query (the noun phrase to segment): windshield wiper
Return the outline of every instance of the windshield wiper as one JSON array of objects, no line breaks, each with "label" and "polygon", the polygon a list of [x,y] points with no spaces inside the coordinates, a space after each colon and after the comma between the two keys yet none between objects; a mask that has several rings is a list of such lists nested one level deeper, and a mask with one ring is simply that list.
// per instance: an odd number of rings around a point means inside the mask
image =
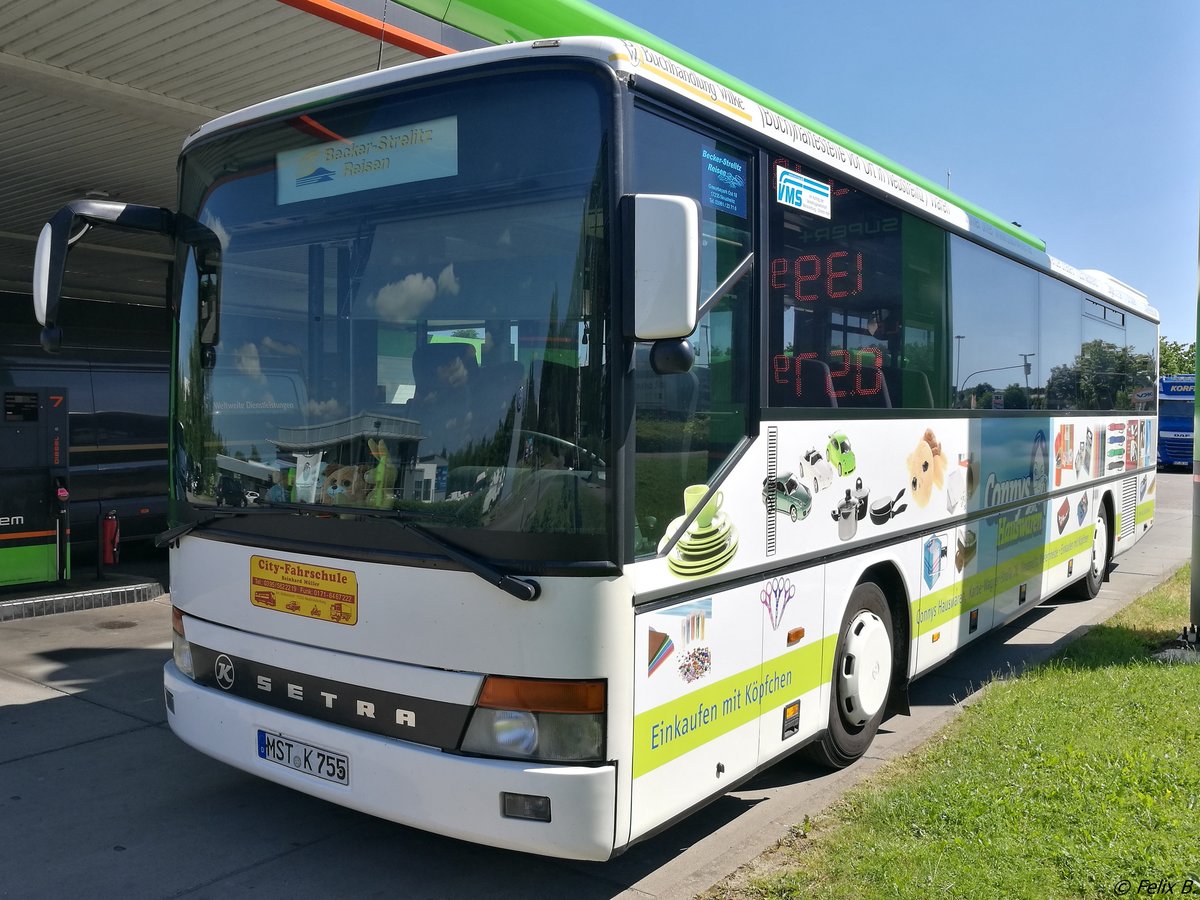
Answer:
[{"label": "windshield wiper", "polygon": [[461,548],[419,524],[399,518],[387,517],[390,521],[414,533],[474,574],[521,601],[530,602],[536,600],[540,595],[540,583],[530,579],[523,579],[503,573],[481,558]]}]

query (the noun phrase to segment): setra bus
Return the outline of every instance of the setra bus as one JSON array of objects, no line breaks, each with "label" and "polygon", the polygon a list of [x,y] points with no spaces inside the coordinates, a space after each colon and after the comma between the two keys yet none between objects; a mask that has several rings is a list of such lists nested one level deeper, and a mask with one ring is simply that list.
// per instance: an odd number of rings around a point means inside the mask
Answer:
[{"label": "setra bus", "polygon": [[1132,397],[1156,379],[1157,315],[1141,294],[1103,273],[1078,270],[1048,256],[1039,240],[912,180],[906,173],[633,39],[569,38],[497,46],[386,70],[280,98],[216,120],[189,137],[182,151],[178,211],[79,201],[46,225],[38,248],[39,316],[55,339],[57,278],[75,221],[167,232],[177,242],[170,531],[175,654],[164,670],[169,726],[192,747],[248,772],[351,808],[468,841],[569,858],[605,860],[801,747],[833,767],[861,758],[888,712],[905,711],[909,681],[1064,587],[1095,596],[1111,561],[1153,524],[1155,420]]}]

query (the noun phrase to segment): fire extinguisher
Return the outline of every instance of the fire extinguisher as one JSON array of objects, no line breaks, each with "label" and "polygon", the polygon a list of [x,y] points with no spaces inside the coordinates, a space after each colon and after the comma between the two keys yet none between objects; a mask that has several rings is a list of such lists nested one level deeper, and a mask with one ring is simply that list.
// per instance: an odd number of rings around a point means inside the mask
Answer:
[{"label": "fire extinguisher", "polygon": [[119,520],[115,510],[110,510],[103,518],[101,540],[103,564],[112,565],[119,562],[120,544],[120,533]]}]

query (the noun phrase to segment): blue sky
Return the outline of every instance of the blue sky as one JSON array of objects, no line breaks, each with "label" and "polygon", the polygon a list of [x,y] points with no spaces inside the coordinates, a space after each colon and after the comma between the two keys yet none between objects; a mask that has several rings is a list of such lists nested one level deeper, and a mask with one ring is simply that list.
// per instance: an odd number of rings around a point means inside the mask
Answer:
[{"label": "blue sky", "polygon": [[1046,242],[1049,253],[1077,267],[1102,269],[1145,293],[1162,315],[1161,333],[1172,340],[1192,343],[1196,335],[1198,217],[1200,213],[1200,0],[1009,0],[1000,4],[954,0],[851,0],[847,2],[806,3],[760,0],[733,4],[702,0],[592,0],[599,5],[786,102],[823,123],[942,184],[949,170],[952,190],[1005,219],[1017,221]]}]

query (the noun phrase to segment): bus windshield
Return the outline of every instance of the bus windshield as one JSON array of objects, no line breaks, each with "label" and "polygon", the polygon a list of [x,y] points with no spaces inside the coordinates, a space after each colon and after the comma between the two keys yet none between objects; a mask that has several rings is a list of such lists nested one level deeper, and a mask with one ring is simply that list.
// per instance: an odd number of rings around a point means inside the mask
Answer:
[{"label": "bus windshield", "polygon": [[183,163],[181,211],[208,243],[181,238],[177,263],[181,296],[176,393],[178,496],[197,507],[296,504],[403,516],[483,540],[502,532],[525,537],[526,551],[508,544],[509,556],[537,558],[538,533],[578,538],[571,553],[594,559],[609,526],[608,462],[613,459],[606,370],[608,150],[603,83],[581,72],[560,71],[552,77],[519,74],[370,98],[228,133],[188,151]]},{"label": "bus windshield", "polygon": [[1159,404],[1159,415],[1161,419],[1178,418],[1192,419],[1194,411],[1194,401],[1190,400],[1174,399],[1160,399]]}]

